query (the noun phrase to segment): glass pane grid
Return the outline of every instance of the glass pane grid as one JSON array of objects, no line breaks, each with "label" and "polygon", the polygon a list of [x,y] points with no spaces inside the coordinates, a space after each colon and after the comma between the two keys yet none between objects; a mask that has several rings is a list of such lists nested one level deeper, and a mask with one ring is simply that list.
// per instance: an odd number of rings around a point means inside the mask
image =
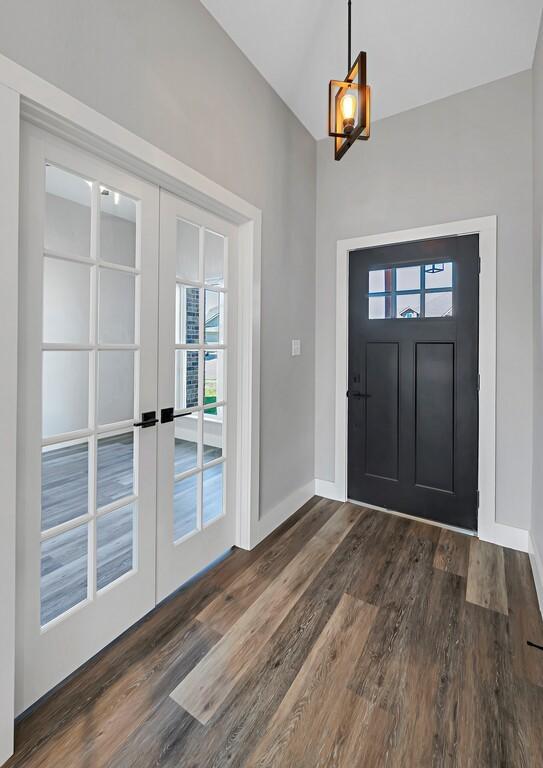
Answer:
[{"label": "glass pane grid", "polygon": [[447,318],[453,315],[453,295],[454,287],[453,262],[437,264],[427,264],[391,267],[370,270],[368,278],[369,285],[368,298],[368,319],[413,318]]},{"label": "glass pane grid", "polygon": [[[41,626],[62,617],[134,568],[134,527],[137,516],[137,439],[133,429],[135,387],[139,363],[139,346],[135,318],[139,280],[137,237],[139,203],[111,189],[108,202],[102,185],[82,179],[72,172],[60,172],[47,165],[47,206],[43,259],[44,263],[43,376],[44,420],[42,442]],[[126,393],[119,389],[118,365],[105,364],[122,354],[121,381],[125,381]]]},{"label": "glass pane grid", "polygon": [[[173,542],[180,543],[223,515],[223,502],[217,486],[211,494],[209,483],[222,484],[225,460],[224,443],[224,418],[226,402],[226,293],[227,239],[207,228],[177,219],[177,250],[175,320],[175,409],[176,421],[174,429],[174,457]],[[189,357],[198,354],[198,366],[196,372],[195,359]]]}]

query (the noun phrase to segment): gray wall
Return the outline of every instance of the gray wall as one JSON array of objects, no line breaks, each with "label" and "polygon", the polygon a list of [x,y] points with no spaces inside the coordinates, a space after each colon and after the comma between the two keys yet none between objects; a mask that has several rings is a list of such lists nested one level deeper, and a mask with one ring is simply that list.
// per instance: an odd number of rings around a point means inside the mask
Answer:
[{"label": "gray wall", "polygon": [[[314,357],[316,153],[314,140],[197,0],[42,0],[0,0],[0,52],[16,61],[263,209],[262,296],[261,509],[264,513],[314,477]],[[290,338],[302,338],[302,357],[290,357]]]},{"label": "gray wall", "polygon": [[533,540],[541,557],[543,550],[543,457],[543,327],[542,280],[543,276],[542,263],[543,187],[543,31],[540,29],[533,67],[533,149],[534,237],[534,403],[533,434],[534,438],[533,449],[533,496],[531,530]]},{"label": "gray wall", "polygon": [[528,71],[374,123],[371,141],[354,146],[340,163],[333,161],[331,140],[318,142],[316,369],[316,478],[334,481],[335,262],[336,240],[493,214],[498,216],[497,521],[522,528],[528,528],[531,505],[532,436],[532,228],[531,75]]}]

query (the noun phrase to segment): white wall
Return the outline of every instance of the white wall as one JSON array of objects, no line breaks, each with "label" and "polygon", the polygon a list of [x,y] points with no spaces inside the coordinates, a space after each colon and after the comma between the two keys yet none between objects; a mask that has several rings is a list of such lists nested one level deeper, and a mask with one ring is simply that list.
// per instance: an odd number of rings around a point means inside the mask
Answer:
[{"label": "white wall", "polygon": [[[261,466],[261,514],[265,514],[314,477],[314,358],[316,153],[314,140],[197,0],[93,0],[0,0],[0,52],[36,73],[262,209]],[[290,339],[301,338],[303,355],[293,358],[290,354]]]},{"label": "white wall", "polygon": [[318,142],[316,362],[316,478],[334,481],[335,357],[335,287],[336,241],[340,239],[496,214],[498,218],[497,423],[497,522],[527,529],[531,510],[532,424],[532,176],[531,72],[525,72],[383,120],[372,125],[372,139],[366,143],[359,142],[339,164],[333,160],[332,141]]}]

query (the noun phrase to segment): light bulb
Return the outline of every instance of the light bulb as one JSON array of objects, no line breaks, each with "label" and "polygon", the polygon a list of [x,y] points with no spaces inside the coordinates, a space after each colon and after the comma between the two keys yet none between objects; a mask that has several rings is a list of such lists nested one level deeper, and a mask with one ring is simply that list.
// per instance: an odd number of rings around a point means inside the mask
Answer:
[{"label": "light bulb", "polygon": [[356,109],[356,99],[354,95],[348,92],[341,100],[340,104],[343,121],[344,132],[348,134],[352,132],[354,128],[354,117]]}]

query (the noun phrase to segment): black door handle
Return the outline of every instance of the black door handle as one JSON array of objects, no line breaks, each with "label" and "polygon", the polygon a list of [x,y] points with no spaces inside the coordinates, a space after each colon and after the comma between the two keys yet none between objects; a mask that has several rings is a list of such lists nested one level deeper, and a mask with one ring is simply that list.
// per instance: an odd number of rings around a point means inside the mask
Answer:
[{"label": "black door handle", "polygon": [[142,420],[139,422],[135,422],[133,426],[138,427],[147,428],[156,425],[158,422],[155,411],[151,411],[147,412],[142,412]]},{"label": "black door handle", "polygon": [[346,396],[349,398],[362,399],[366,399],[372,396],[369,394],[359,392],[347,391]]},{"label": "black door handle", "polygon": [[161,409],[161,420],[160,418],[161,423],[168,423],[173,421],[173,420],[181,417],[187,415],[186,413],[174,414],[174,407],[170,407]]}]

